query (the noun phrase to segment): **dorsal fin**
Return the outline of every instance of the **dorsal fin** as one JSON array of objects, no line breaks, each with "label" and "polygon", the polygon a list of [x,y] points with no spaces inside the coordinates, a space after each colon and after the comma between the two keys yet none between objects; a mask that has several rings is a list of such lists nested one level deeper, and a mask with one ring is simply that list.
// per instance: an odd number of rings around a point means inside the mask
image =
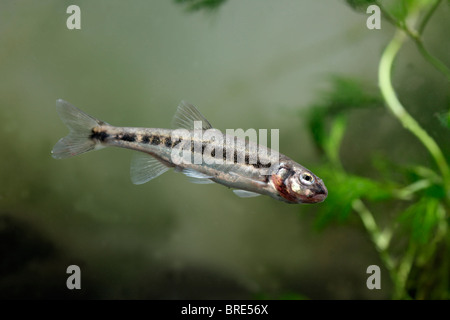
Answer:
[{"label": "dorsal fin", "polygon": [[182,128],[190,130],[194,130],[194,121],[202,121],[202,130],[207,130],[212,128],[212,126],[206,118],[192,105],[182,100],[173,118],[172,125],[175,128]]}]

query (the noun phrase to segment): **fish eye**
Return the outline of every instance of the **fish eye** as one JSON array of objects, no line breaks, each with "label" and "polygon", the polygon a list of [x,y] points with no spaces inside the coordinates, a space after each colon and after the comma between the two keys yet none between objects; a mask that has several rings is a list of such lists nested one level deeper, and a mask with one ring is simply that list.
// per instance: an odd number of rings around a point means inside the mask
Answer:
[{"label": "fish eye", "polygon": [[310,185],[314,183],[314,178],[311,174],[307,173],[302,173],[300,176],[300,182],[305,185]]}]

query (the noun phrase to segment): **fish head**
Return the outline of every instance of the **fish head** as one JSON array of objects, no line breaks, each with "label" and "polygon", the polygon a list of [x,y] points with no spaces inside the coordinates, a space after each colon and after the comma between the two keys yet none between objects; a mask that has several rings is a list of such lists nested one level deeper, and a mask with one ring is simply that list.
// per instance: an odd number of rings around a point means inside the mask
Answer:
[{"label": "fish head", "polygon": [[310,203],[308,204],[318,203],[324,201],[328,194],[327,188],[321,179],[315,175],[309,170],[298,164],[293,162],[294,163],[281,163],[278,167],[272,174],[270,178],[271,182],[277,193],[277,198],[288,203]]}]

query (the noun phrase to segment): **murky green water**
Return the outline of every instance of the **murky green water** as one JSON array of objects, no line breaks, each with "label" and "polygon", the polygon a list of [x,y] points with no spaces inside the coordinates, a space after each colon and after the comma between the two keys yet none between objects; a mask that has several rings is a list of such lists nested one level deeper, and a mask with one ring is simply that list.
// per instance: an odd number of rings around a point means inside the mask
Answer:
[{"label": "murky green water", "polygon": [[[132,185],[129,176],[130,150],[107,149],[64,160],[55,160],[49,155],[53,145],[68,132],[55,111],[55,99],[62,98],[96,117],[117,126],[168,127],[179,101],[186,100],[197,106],[215,127],[224,130],[228,128],[280,128],[280,151],[312,170],[323,160],[313,145],[299,113],[329,86],[328,74],[343,74],[376,83],[377,60],[392,32],[370,31],[365,26],[366,16],[355,13],[341,2],[293,1],[229,1],[217,11],[192,13],[171,1],[76,1],[81,9],[81,30],[68,30],[66,25],[68,1],[5,1],[0,4],[0,197],[0,297],[5,298],[233,298],[280,297],[287,294],[302,295],[312,298],[350,298],[373,299],[390,297],[388,274],[382,278],[382,290],[370,291],[365,286],[367,265],[381,263],[367,236],[357,225],[334,226],[322,232],[314,231],[315,210],[313,206],[289,205],[264,197],[241,199],[221,185],[191,185],[182,174],[169,172],[144,185]],[[385,119],[386,126],[365,138],[361,136],[373,114],[355,114],[353,129],[345,139],[344,156],[357,172],[370,174],[370,165],[362,155],[378,149],[399,159],[406,153],[418,161],[426,161],[420,146],[409,147],[411,139],[388,114],[381,112],[374,116]],[[447,88],[433,85],[437,75],[420,64],[411,72],[407,61],[415,61],[417,52],[409,47],[397,82],[408,81],[403,88],[405,96],[426,85],[420,75],[424,72],[436,91],[436,103],[443,103]],[[71,291],[66,288],[66,267],[74,264],[81,267],[83,290]],[[420,74],[415,78],[407,78],[408,72]],[[388,140],[396,145],[391,151]]]}]

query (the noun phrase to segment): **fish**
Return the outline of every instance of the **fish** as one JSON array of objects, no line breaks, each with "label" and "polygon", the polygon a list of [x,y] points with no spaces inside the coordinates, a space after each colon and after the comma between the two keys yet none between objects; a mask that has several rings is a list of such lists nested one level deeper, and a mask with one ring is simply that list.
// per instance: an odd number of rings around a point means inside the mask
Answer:
[{"label": "fish", "polygon": [[244,198],[266,195],[280,201],[292,204],[311,204],[323,202],[329,193],[322,180],[309,170],[286,156],[257,142],[224,133],[214,128],[206,118],[192,105],[184,101],[180,103],[173,119],[173,129],[159,128],[117,127],[92,117],[64,100],[58,99],[56,103],[56,110],[64,124],[69,128],[69,134],[58,141],[51,152],[54,159],[68,158],[105,147],[116,147],[130,149],[136,151],[132,159],[130,173],[132,182],[137,185],[145,183],[158,177],[170,169],[184,173],[192,182],[200,184],[218,183],[232,189],[237,196]]}]

